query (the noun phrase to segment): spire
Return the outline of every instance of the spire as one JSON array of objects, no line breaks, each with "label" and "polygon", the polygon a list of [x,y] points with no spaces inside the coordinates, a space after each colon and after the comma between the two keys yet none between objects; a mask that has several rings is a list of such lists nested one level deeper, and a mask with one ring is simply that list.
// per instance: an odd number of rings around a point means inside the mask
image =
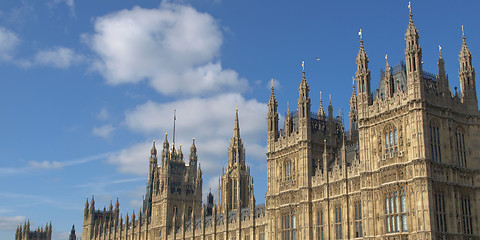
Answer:
[{"label": "spire", "polygon": [[189,164],[189,165],[193,165],[195,166],[197,162],[197,151],[195,143],[195,139],[193,136],[192,141],[192,145],[190,149]]},{"label": "spire", "polygon": [[305,64],[303,60],[302,62],[302,79],[299,88],[298,109],[298,117],[304,119],[304,120],[299,121],[299,126],[300,128],[305,127],[309,128],[308,127],[310,123],[310,104],[309,91],[309,87],[305,77]]},{"label": "spire", "polygon": [[233,137],[236,138],[240,138],[239,120],[238,119],[238,107],[237,105],[236,110],[235,122],[234,129],[234,133]]},{"label": "spire", "polygon": [[85,204],[84,213],[84,217],[86,217],[88,213],[89,207],[88,199],[87,197]]},{"label": "spire", "polygon": [[177,149],[177,154],[179,161],[182,161],[183,163],[183,153],[181,147],[182,149],[182,144],[180,144],[179,147],[178,151]]},{"label": "spire", "polygon": [[393,79],[391,75],[390,69],[388,61],[388,56],[386,53],[385,57],[386,63],[385,67],[384,84],[384,91],[385,99],[390,98],[393,94],[394,90],[393,85]]},{"label": "spire", "polygon": [[317,115],[318,119],[323,120],[325,120],[326,115],[323,107],[322,94],[321,90],[320,93],[320,98],[319,109]]},{"label": "spire", "polygon": [[478,111],[478,104],[476,92],[475,70],[472,64],[472,55],[466,43],[466,39],[463,26],[462,24],[462,45],[459,56],[460,67],[459,72],[460,85],[462,97],[462,102],[468,102],[472,109],[473,110]]},{"label": "spire", "polygon": [[422,50],[419,43],[419,34],[417,29],[414,24],[413,19],[413,15],[411,9],[412,7],[409,1],[409,23],[405,35],[406,46],[405,51],[405,57],[407,80],[407,87],[408,91],[409,99],[418,99],[422,98],[425,93],[425,82],[423,78],[422,54]]},{"label": "spire", "polygon": [[165,133],[165,139],[163,143],[163,149],[167,151],[168,151],[169,146],[168,137],[168,133]]},{"label": "spire", "polygon": [[411,62],[407,62],[407,72],[409,69],[411,73],[411,71],[416,71],[419,64],[421,65],[421,51],[419,43],[419,36],[418,31],[414,24],[413,19],[413,15],[411,9],[411,4],[409,1],[409,23],[405,34],[406,46],[405,52],[406,56],[407,57],[407,55],[415,55],[420,52],[420,56],[412,56],[415,57],[420,57],[420,59],[412,58],[413,59],[406,58],[408,59],[406,60],[412,60]]},{"label": "spire", "polygon": [[156,156],[157,152],[155,145],[155,140],[153,140],[153,145],[151,151],[151,156]]},{"label": "spire", "polygon": [[368,68],[369,59],[365,51],[363,43],[363,38],[362,31],[361,28],[359,33],[360,37],[360,48],[356,60],[357,68],[356,72],[355,77],[357,81],[357,88],[358,94],[360,98],[359,101],[364,102],[368,104],[370,103],[370,72]]},{"label": "spire", "polygon": [[232,137],[229,148],[229,157],[228,162],[230,167],[234,164],[239,163],[244,164],[244,148],[241,137],[240,136],[240,130],[238,116],[238,107],[236,107],[236,111],[234,129],[233,137]]},{"label": "spire", "polygon": [[76,240],[76,237],[75,228],[73,224],[72,227],[71,232],[69,236],[69,240]]},{"label": "spire", "polygon": [[447,93],[450,92],[449,88],[448,77],[446,76],[445,69],[445,63],[443,57],[442,59],[441,47],[439,44],[439,51],[438,70],[437,80],[438,86],[438,90],[441,95],[446,96],[448,96],[452,95]]},{"label": "spire", "polygon": [[267,127],[268,132],[267,139],[267,145],[271,145],[270,144],[271,141],[275,141],[278,136],[278,118],[277,107],[278,105],[276,99],[274,95],[274,89],[273,82],[274,84],[274,80],[272,77],[271,81],[272,81],[271,93],[270,98],[268,102]]},{"label": "spire", "polygon": [[355,79],[356,78],[352,77],[352,82],[353,80],[352,87],[352,95],[350,99],[350,109],[349,113],[350,127],[350,140],[354,140],[356,135],[357,123],[357,117],[358,119],[357,112],[357,99],[355,87]]},{"label": "spire", "polygon": [[329,121],[333,121],[333,108],[331,100],[331,95],[329,95],[329,100],[328,113],[328,117]]}]

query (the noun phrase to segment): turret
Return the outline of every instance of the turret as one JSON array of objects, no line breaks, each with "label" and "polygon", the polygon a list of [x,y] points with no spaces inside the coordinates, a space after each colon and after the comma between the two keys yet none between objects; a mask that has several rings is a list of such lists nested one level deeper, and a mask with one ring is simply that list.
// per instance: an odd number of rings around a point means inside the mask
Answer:
[{"label": "turret", "polygon": [[355,87],[355,79],[353,79],[352,88],[352,96],[351,96],[349,104],[350,104],[349,118],[350,122],[350,140],[353,141],[356,139],[357,129],[357,118],[358,120],[357,111],[357,99]]},{"label": "turret", "polygon": [[306,122],[310,122],[310,104],[309,91],[309,87],[305,77],[305,73],[304,62],[302,62],[302,78],[301,82],[299,86],[298,110],[298,115],[299,119],[308,119],[308,121],[303,121]]},{"label": "turret", "polygon": [[92,197],[90,205],[90,212],[93,216],[93,214],[95,210],[95,206],[94,195],[92,195]]},{"label": "turret", "polygon": [[87,198],[85,203],[84,214],[84,218],[86,219],[87,218],[89,209],[88,198]]},{"label": "turret", "polygon": [[472,111],[478,112],[478,104],[476,92],[475,70],[472,64],[472,56],[470,51],[467,46],[466,42],[466,38],[464,34],[463,27],[462,25],[462,45],[459,56],[460,67],[459,72],[460,85],[461,89],[462,97],[462,102],[468,104],[468,105]]},{"label": "turret", "polygon": [[238,117],[238,108],[236,108],[236,111],[234,129],[233,136],[230,143],[229,152],[228,166],[238,165],[243,166],[244,166],[244,148],[242,140],[240,136],[239,122]]},{"label": "turret", "polygon": [[272,82],[271,93],[270,98],[268,102],[267,125],[267,132],[268,130],[267,139],[267,145],[271,146],[271,142],[277,141],[276,140],[278,136],[278,121],[279,119],[277,109],[278,104],[274,95],[273,80],[272,78]]},{"label": "turret", "polygon": [[320,90],[320,100],[319,109],[317,114],[317,118],[320,120],[325,120],[326,116],[326,114],[323,107],[322,97],[322,93]]},{"label": "turret", "polygon": [[408,94],[410,99],[421,99],[424,94],[424,88],[425,88],[423,79],[422,58],[422,50],[419,44],[419,36],[418,31],[413,22],[413,17],[410,2],[409,4],[409,24],[406,31],[405,36],[406,45],[405,52],[406,71],[407,77],[407,88]]},{"label": "turret", "polygon": [[190,149],[189,164],[191,166],[195,166],[196,169],[196,167],[198,158],[197,155],[197,151],[195,143],[195,138],[193,138],[192,143],[192,145]]},{"label": "turret", "polygon": [[384,76],[384,80],[383,78],[384,84],[384,98],[387,99],[391,97],[392,97],[394,90],[393,77],[392,77],[388,61],[387,54],[385,57],[386,62]]},{"label": "turret", "polygon": [[448,77],[446,74],[445,69],[445,63],[443,58],[442,57],[441,47],[439,44],[439,52],[438,69],[437,82],[438,86],[438,90],[439,94],[445,97],[448,96],[449,96],[450,98],[451,94],[449,86]]},{"label": "turret", "polygon": [[165,139],[163,143],[162,156],[162,166],[164,166],[168,160],[169,147],[168,137],[168,133],[165,133]]},{"label": "turret", "polygon": [[69,240],[76,240],[75,228],[73,224],[72,227],[71,232],[69,236]]},{"label": "turret", "polygon": [[[371,104],[370,76],[370,71],[368,67],[369,60],[363,45],[363,40],[362,31],[360,28],[360,48],[356,60],[357,68],[356,72],[355,77],[357,81],[357,87],[358,105],[367,105]],[[363,109],[359,107],[359,111]]]}]

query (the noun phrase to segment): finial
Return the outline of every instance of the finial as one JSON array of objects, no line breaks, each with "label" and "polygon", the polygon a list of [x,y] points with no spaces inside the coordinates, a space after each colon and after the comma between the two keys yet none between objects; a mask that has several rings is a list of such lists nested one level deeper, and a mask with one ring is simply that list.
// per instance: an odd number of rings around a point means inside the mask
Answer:
[{"label": "finial", "polygon": [[438,46],[439,48],[439,57],[442,58],[441,49],[442,49],[440,45]]},{"label": "finial", "polygon": [[360,47],[363,48],[363,38],[362,29],[360,29],[358,33],[358,34],[360,37]]},{"label": "finial", "polygon": [[271,78],[271,88],[273,92],[274,86],[274,78]]},{"label": "finial", "polygon": [[464,27],[462,24],[462,37],[463,43],[465,43],[465,39],[466,39],[464,32]]},{"label": "finial", "polygon": [[388,61],[388,54],[385,55],[385,60]]},{"label": "finial", "polygon": [[409,10],[409,14],[412,14],[411,7],[411,3],[410,0],[408,6]]},{"label": "finial", "polygon": [[329,94],[329,103],[331,106],[331,94]]},{"label": "finial", "polygon": [[322,102],[322,91],[320,91],[320,102]]},{"label": "finial", "polygon": [[[304,61],[302,61],[302,72],[305,72]],[[462,28],[463,30],[463,25]]]},{"label": "finial", "polygon": [[289,101],[287,101],[287,113],[289,113]]},{"label": "finial", "polygon": [[356,85],[355,84],[355,78],[356,77],[352,76],[352,86]]}]

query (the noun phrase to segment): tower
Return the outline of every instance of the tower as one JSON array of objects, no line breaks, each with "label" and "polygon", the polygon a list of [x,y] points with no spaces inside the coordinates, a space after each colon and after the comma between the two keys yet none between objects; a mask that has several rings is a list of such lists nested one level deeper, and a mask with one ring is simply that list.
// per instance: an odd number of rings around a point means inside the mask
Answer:
[{"label": "tower", "polygon": [[234,129],[233,134],[228,151],[228,158],[227,165],[224,169],[220,178],[219,195],[219,211],[224,212],[238,210],[249,206],[251,195],[251,182],[250,169],[245,162],[245,149],[243,145],[242,139],[240,136],[240,131],[238,115],[238,107],[236,111]]}]

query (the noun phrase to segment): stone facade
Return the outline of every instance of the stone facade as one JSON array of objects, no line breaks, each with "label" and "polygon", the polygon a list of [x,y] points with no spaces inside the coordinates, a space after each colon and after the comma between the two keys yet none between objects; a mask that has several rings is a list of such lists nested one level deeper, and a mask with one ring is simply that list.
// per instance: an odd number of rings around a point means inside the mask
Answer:
[{"label": "stone facade", "polygon": [[330,103],[327,117],[321,105],[318,113],[310,113],[309,87],[303,71],[299,89],[298,110],[292,113],[287,110],[283,129],[278,128],[277,102],[273,90],[268,104],[268,138],[267,143],[268,187],[266,197],[267,239],[480,239],[480,151],[480,123],[472,57],[464,37],[459,57],[460,65],[459,73],[461,92],[451,93],[442,56],[439,52],[438,75],[426,73],[422,68],[422,50],[419,44],[419,35],[410,12],[410,19],[406,33],[405,62],[390,69],[387,59],[385,71],[382,72],[378,91],[371,93],[370,86],[369,60],[361,39],[359,52],[356,59],[357,67],[355,78],[357,88],[353,87],[349,115],[350,133],[345,132],[340,119],[332,117],[332,109]]},{"label": "stone facade", "polygon": [[422,70],[422,49],[419,43],[419,36],[411,12],[406,34],[405,62],[391,68],[386,57],[386,68],[381,74],[379,89],[372,92],[370,88],[371,75],[368,66],[369,60],[361,40],[356,62],[357,66],[350,104],[349,121],[350,131],[346,132],[341,117],[334,117],[331,100],[326,113],[321,98],[319,111],[312,114],[307,79],[303,68],[299,91],[297,110],[292,112],[287,108],[283,130],[279,128],[279,116],[273,87],[268,104],[267,123],[267,191],[264,205],[255,205],[254,187],[249,168],[245,162],[245,151],[240,134],[237,109],[233,135],[228,152],[228,161],[219,180],[218,207],[209,193],[206,204],[202,204],[202,173],[197,161],[195,141],[190,149],[189,164],[184,163],[181,146],[178,150],[165,139],[159,166],[155,142],[151,152],[148,182],[143,210],[124,219],[119,214],[118,199],[115,208],[95,210],[94,199],[86,203],[84,216],[83,239],[204,239],[211,240],[276,239],[280,240],[315,239],[480,239],[480,119],[471,54],[464,35],[459,57],[460,64],[459,77],[461,89],[451,92],[440,51],[437,76]]},{"label": "stone facade", "polygon": [[15,235],[15,240],[51,240],[52,238],[52,227],[51,223],[45,225],[45,228],[39,226],[36,230],[32,231],[30,229],[30,222],[28,221],[24,223],[24,224],[17,227]]}]

